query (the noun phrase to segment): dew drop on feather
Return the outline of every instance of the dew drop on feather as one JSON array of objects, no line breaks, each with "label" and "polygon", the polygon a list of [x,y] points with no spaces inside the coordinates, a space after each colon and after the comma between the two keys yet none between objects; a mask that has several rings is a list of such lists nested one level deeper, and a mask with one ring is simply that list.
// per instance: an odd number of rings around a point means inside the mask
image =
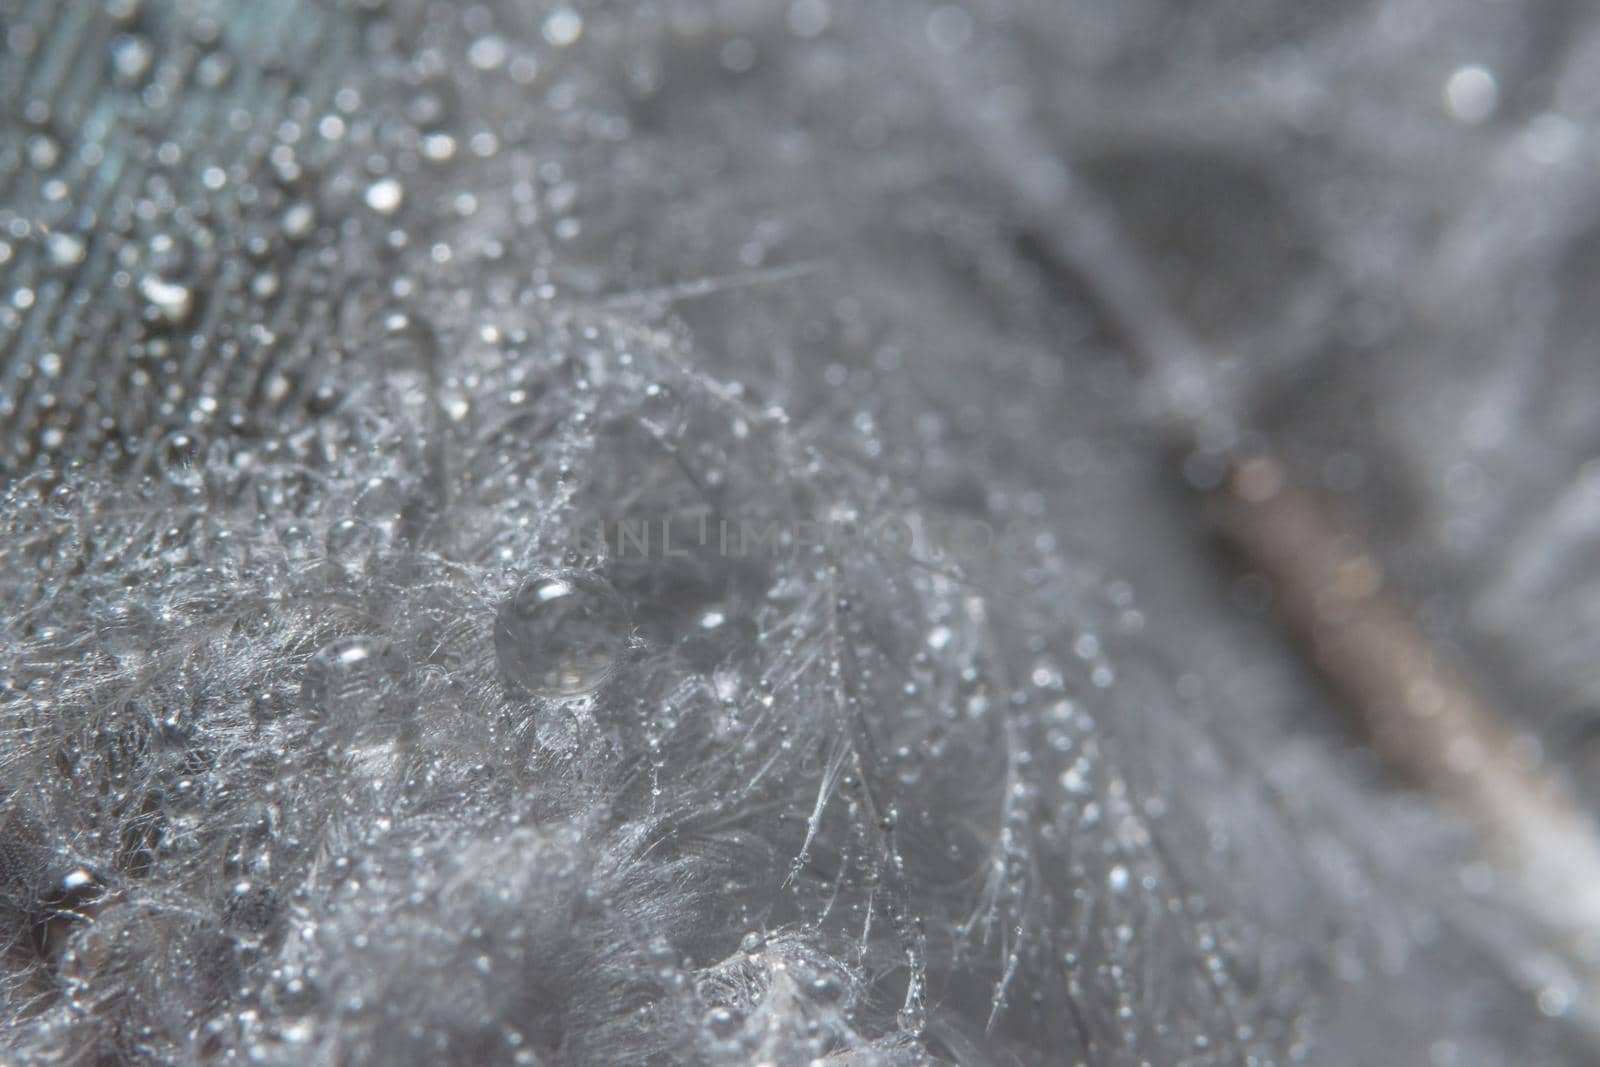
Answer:
[{"label": "dew drop on feather", "polygon": [[347,723],[360,723],[401,714],[407,709],[413,688],[411,666],[403,652],[385,638],[371,636],[353,636],[336,640],[317,651],[307,666],[302,682],[301,703],[309,712],[329,719]]},{"label": "dew drop on feather", "polygon": [[533,695],[572,696],[590,692],[605,682],[617,669],[631,625],[628,611],[621,597],[602,578],[574,572],[540,577],[526,583],[498,609],[494,630],[496,656],[503,675],[515,687]]}]

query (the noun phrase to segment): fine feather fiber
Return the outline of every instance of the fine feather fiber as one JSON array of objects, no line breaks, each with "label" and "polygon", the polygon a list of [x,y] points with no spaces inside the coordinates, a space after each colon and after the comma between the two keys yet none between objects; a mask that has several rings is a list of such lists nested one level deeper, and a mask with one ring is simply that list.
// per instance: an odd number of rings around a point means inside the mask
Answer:
[{"label": "fine feather fiber", "polygon": [[1148,265],[1161,304],[1217,352],[1219,379],[1301,475],[1339,500],[1418,600],[1428,633],[1492,674],[1507,717],[1592,804],[1594,476],[1592,330],[1595,19],[1584,5],[1387,0],[1350,4],[663,0],[644,3],[4,2],[0,383],[0,1062],[7,1064],[620,1064],[1551,1065],[1593,1062],[1576,968],[1504,891],[1458,814],[1388,776],[1272,623],[1270,589],[1210,543],[1173,456],[1149,428],[1144,381],[1060,250],[1062,189],[1091,188],[1117,213],[1116,248]]}]

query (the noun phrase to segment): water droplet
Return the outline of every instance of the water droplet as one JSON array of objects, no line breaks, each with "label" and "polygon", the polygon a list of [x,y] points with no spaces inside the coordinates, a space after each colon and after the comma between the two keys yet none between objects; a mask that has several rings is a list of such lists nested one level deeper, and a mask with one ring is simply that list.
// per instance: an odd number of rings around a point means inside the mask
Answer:
[{"label": "water droplet", "polygon": [[194,309],[193,292],[187,287],[170,282],[154,274],[144,276],[139,283],[139,291],[157,317],[173,325],[180,325],[190,318]]},{"label": "water droplet", "polygon": [[424,318],[401,310],[391,310],[380,314],[380,364],[385,371],[429,372],[438,365],[440,354],[440,344],[437,334]]},{"label": "water droplet", "polygon": [[708,1011],[705,1017],[706,1028],[716,1037],[723,1040],[731,1038],[739,1031],[744,1021],[742,1015],[727,1007],[715,1007]]},{"label": "water droplet", "polygon": [[1446,105],[1452,117],[1463,123],[1476,124],[1484,122],[1493,116],[1499,105],[1499,89],[1494,75],[1482,66],[1468,65],[1456,69],[1447,80],[1444,92]]},{"label": "water droplet", "polygon": [[36,946],[44,956],[54,956],[65,946],[72,925],[92,918],[107,890],[107,886],[96,873],[85,867],[79,866],[69,871],[42,900],[34,928]]},{"label": "water droplet", "polygon": [[37,134],[28,141],[28,156],[30,164],[37,170],[46,171],[52,168],[59,162],[61,151],[60,144],[53,138],[46,134]]},{"label": "water droplet", "polygon": [[844,987],[837,978],[831,975],[823,975],[814,979],[810,985],[810,992],[815,999],[823,1003],[833,1003],[838,1001],[844,993]]},{"label": "water droplet", "polygon": [[59,268],[66,268],[78,265],[85,258],[86,246],[83,240],[75,235],[54,230],[46,238],[46,249],[52,264]]},{"label": "water droplet", "polygon": [[451,158],[456,150],[456,141],[449,133],[433,132],[423,138],[423,152],[428,159],[435,162],[443,162]]},{"label": "water droplet", "polygon": [[479,38],[470,45],[468,51],[468,59],[472,66],[481,71],[491,71],[503,66],[508,57],[508,47],[504,38],[491,34]]},{"label": "water droplet", "polygon": [[316,218],[315,211],[311,205],[302,201],[291,204],[284,211],[281,222],[285,236],[292,240],[301,240],[310,235],[315,227]]},{"label": "water droplet", "polygon": [[111,60],[114,77],[122,86],[129,87],[138,84],[149,71],[155,58],[155,50],[150,41],[143,36],[132,34],[123,34],[114,39],[111,45]]},{"label": "water droplet", "polygon": [[397,534],[402,523],[409,503],[413,500],[412,486],[396,478],[385,476],[376,476],[366,481],[357,492],[354,503],[355,513],[383,537],[391,537]]},{"label": "water droplet", "polygon": [[369,560],[381,540],[378,529],[367,523],[356,519],[346,519],[332,526],[327,535],[327,554],[330,560],[347,568],[361,568]]},{"label": "water droplet", "polygon": [[719,53],[719,57],[724,67],[731,72],[737,74],[748,73],[754,66],[757,59],[757,51],[754,44],[748,38],[736,37],[725,43]]},{"label": "water droplet", "polygon": [[194,74],[196,83],[203,88],[215,90],[225,86],[232,77],[234,66],[232,58],[224,52],[217,51],[209,53],[202,57],[196,65]]},{"label": "water droplet", "polygon": [[506,678],[517,687],[538,695],[569,696],[590,692],[608,679],[618,666],[630,628],[629,614],[620,596],[603,579],[579,572],[541,577],[528,582],[499,608],[494,630],[497,661]]},{"label": "water droplet", "polygon": [[199,461],[204,451],[204,443],[197,435],[180,430],[168,434],[162,440],[157,453],[157,462],[164,478],[172,484],[189,487],[199,486],[203,477]]},{"label": "water droplet", "polygon": [[306,667],[301,690],[301,703],[307,710],[324,717],[360,722],[400,715],[409,710],[413,692],[411,665],[403,652],[388,640],[374,636],[352,636],[334,641],[316,653]]},{"label": "water droplet", "polygon": [[85,868],[76,868],[64,877],[62,884],[63,890],[69,894],[77,894],[89,891],[97,884],[97,878]]},{"label": "water droplet", "polygon": [[1126,891],[1130,883],[1130,873],[1125,866],[1119,864],[1112,867],[1109,872],[1107,878],[1108,887],[1113,894],[1120,894]]},{"label": "water droplet", "polygon": [[231,926],[253,932],[260,932],[270,926],[277,910],[276,896],[270,888],[245,880],[231,885],[224,902],[224,919]]},{"label": "water droplet", "polygon": [[1570,992],[1565,988],[1555,983],[1547,986],[1538,993],[1537,1004],[1540,1012],[1547,1017],[1557,1018],[1566,1014],[1570,1008],[1573,999]]},{"label": "water droplet", "polygon": [[552,11],[543,24],[542,31],[545,38],[549,43],[557,47],[566,47],[576,42],[583,33],[583,21],[581,16],[570,7],[560,7]]},{"label": "water droplet", "polygon": [[304,559],[309,554],[312,537],[311,529],[302,523],[292,522],[278,530],[278,537],[287,557],[292,560]]},{"label": "water droplet", "polygon": [[828,27],[832,18],[831,5],[825,0],[795,0],[790,5],[787,12],[787,20],[790,30],[797,36],[808,39],[820,36]]},{"label": "water droplet", "polygon": [[404,201],[404,189],[400,182],[392,178],[383,178],[371,184],[365,192],[365,201],[372,210],[384,215],[392,215],[398,211]]}]

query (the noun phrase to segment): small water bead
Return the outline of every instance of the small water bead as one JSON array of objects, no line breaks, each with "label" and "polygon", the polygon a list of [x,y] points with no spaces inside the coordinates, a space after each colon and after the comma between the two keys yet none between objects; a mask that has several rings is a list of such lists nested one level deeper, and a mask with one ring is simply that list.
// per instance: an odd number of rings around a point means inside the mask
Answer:
[{"label": "small water bead", "polygon": [[366,481],[357,492],[354,503],[354,509],[359,520],[364,521],[375,533],[374,542],[397,536],[400,532],[409,506],[415,498],[415,487],[393,477],[377,476]]},{"label": "small water bead", "polygon": [[157,275],[146,275],[139,281],[139,291],[148,304],[149,316],[172,325],[182,325],[192,316],[194,309],[194,293],[187,287],[167,280]]},{"label": "small water bead", "polygon": [[437,131],[451,123],[459,111],[459,104],[453,84],[447,78],[436,78],[421,86],[405,105],[406,118],[422,132]]},{"label": "small water bead", "polygon": [[74,234],[60,231],[53,231],[45,237],[46,251],[53,266],[65,269],[82,263],[86,256],[86,245],[83,239]]},{"label": "small water bead", "polygon": [[357,568],[364,566],[381,542],[381,533],[370,524],[356,519],[346,519],[335,524],[327,533],[326,548],[328,559],[344,567]]},{"label": "small water bead", "polygon": [[622,598],[601,578],[578,572],[540,577],[528,582],[502,605],[495,620],[494,637],[498,665],[508,681],[518,688],[535,695],[578,696],[598,688],[617,670],[632,623]]},{"label": "small water bead", "polygon": [[831,5],[826,0],[793,0],[787,12],[787,20],[789,28],[796,36],[806,39],[814,39],[826,31],[832,19]]},{"label": "small water bead", "polygon": [[292,521],[278,530],[278,538],[287,558],[291,560],[303,560],[311,553],[312,530],[304,524]]},{"label": "small water bead", "polygon": [[510,55],[507,43],[503,37],[491,34],[478,38],[469,46],[467,55],[469,63],[478,70],[487,72],[495,70],[504,65]]},{"label": "small water bead", "polygon": [[422,142],[423,154],[432,162],[445,162],[454,156],[456,149],[456,141],[450,134],[441,132],[432,132],[423,137]]},{"label": "small water bead", "polygon": [[117,83],[124,87],[135,87],[149,72],[155,60],[155,48],[147,38],[134,34],[121,34],[111,42],[110,53],[112,72]]},{"label": "small water bead", "polygon": [[381,637],[363,635],[338,639],[318,651],[307,665],[302,682],[301,703],[305,709],[319,716],[356,724],[403,715],[409,711],[415,694],[411,665],[404,653],[391,642]]},{"label": "small water bead", "polygon": [[384,215],[393,215],[401,208],[404,198],[404,187],[394,178],[383,178],[369,186],[365,194],[366,205],[374,211]]},{"label": "small water bead", "polygon": [[47,134],[40,133],[33,136],[28,143],[28,161],[37,171],[49,171],[60,161],[61,152],[60,142]]},{"label": "small water bead", "polygon": [[215,90],[224,87],[232,78],[234,71],[233,59],[225,52],[215,51],[206,54],[197,62],[194,72],[195,83],[204,89]]},{"label": "small water bead", "polygon": [[400,309],[388,309],[378,316],[378,336],[379,354],[385,371],[431,371],[439,361],[441,348],[438,336],[429,322],[418,315]]},{"label": "small water bead", "polygon": [[276,896],[270,887],[257,884],[247,880],[242,880],[229,887],[223,902],[223,914],[225,922],[230,926],[252,932],[261,932],[270,926],[277,912]]},{"label": "small water bead", "polygon": [[832,975],[824,974],[813,979],[809,988],[812,997],[819,1002],[830,1004],[839,1001],[845,993],[845,988],[838,978]]},{"label": "small water bead", "polygon": [[1119,864],[1112,867],[1108,873],[1107,880],[1108,887],[1112,893],[1120,895],[1126,892],[1130,884],[1130,873],[1127,867]]},{"label": "small water bead", "polygon": [[172,484],[189,488],[199,487],[203,480],[203,465],[201,461],[205,451],[205,442],[196,434],[181,430],[167,434],[162,440],[157,451],[157,462],[163,477]]},{"label": "small water bead", "polygon": [[576,43],[583,33],[584,27],[582,16],[571,7],[561,6],[552,11],[546,19],[542,28],[543,35],[549,43],[559,48],[564,48]]},{"label": "small water bead", "polygon": [[412,312],[395,308],[379,311],[376,322],[377,334],[374,339],[377,361],[383,372],[384,389],[391,402],[422,417],[437,400],[438,389],[432,381],[441,361],[441,349],[439,337],[428,320]]},{"label": "small water bead", "polygon": [[705,1015],[705,1027],[718,1039],[729,1040],[738,1033],[744,1022],[744,1016],[737,1011],[725,1006],[711,1008]]},{"label": "small water bead", "polygon": [[281,225],[284,235],[291,240],[297,241],[305,239],[313,233],[316,223],[316,211],[309,203],[298,201],[291,204],[284,210],[281,220]]},{"label": "small water bead", "polygon": [[1462,123],[1475,125],[1485,122],[1494,115],[1499,103],[1499,88],[1493,73],[1479,65],[1467,65],[1456,69],[1447,80],[1444,91],[1445,103],[1451,116]]},{"label": "small water bead", "polygon": [[34,929],[35,945],[43,956],[54,957],[66,946],[72,925],[91,920],[109,890],[107,885],[95,872],[84,866],[76,866],[67,872],[40,901]]}]

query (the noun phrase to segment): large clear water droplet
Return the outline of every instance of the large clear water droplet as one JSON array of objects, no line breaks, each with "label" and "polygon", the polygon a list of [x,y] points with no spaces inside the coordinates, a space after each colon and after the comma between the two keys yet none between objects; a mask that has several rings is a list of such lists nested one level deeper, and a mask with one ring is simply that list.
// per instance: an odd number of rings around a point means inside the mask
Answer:
[{"label": "large clear water droplet", "polygon": [[332,722],[351,725],[400,717],[408,712],[415,696],[411,666],[403,652],[385,638],[371,636],[354,636],[335,640],[316,653],[306,667],[301,690],[301,703],[309,711]]},{"label": "large clear water droplet", "polygon": [[381,542],[381,536],[377,528],[370,524],[356,519],[346,519],[334,525],[329,531],[326,538],[326,549],[329,560],[347,569],[359,570],[365,566]]},{"label": "large clear water droplet", "polygon": [[574,696],[595,690],[617,670],[632,623],[623,599],[601,578],[577,572],[545,576],[529,581],[501,606],[496,619],[494,634],[497,661],[508,682],[533,695]]},{"label": "large clear water droplet", "polygon": [[157,464],[165,479],[175,485],[191,488],[199,486],[203,480],[203,467],[202,460],[205,449],[204,440],[197,434],[182,430],[168,433],[160,442],[157,453]]}]

